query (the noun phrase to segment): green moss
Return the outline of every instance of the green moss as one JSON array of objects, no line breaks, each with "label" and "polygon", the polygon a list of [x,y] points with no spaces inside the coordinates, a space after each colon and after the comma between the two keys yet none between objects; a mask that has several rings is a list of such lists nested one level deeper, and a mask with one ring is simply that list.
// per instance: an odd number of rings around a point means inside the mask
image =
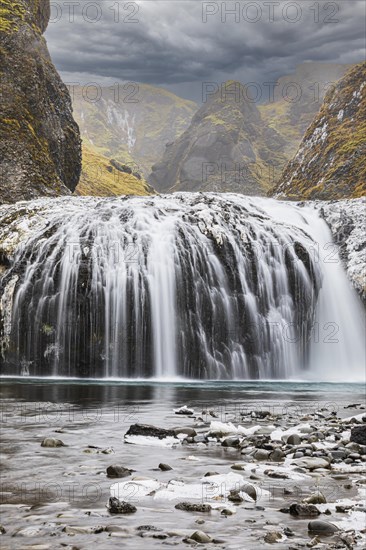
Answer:
[{"label": "green moss", "polygon": [[148,195],[152,194],[152,190],[143,178],[139,179],[132,174],[127,174],[115,169],[110,163],[109,159],[90,148],[88,144],[83,142],[83,167],[80,181],[76,189],[76,194],[84,196],[108,196],[131,195]]},{"label": "green moss", "polygon": [[26,13],[26,9],[22,2],[18,2],[15,0],[0,0],[0,32],[7,33],[15,32],[19,30],[21,24],[25,19]]}]

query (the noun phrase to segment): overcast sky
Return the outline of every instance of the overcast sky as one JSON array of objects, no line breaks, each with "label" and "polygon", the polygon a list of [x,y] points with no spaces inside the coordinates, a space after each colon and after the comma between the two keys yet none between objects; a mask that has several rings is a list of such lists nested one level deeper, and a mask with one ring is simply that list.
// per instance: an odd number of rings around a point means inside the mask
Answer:
[{"label": "overcast sky", "polygon": [[306,61],[316,61],[330,63],[353,63],[365,60],[365,0],[349,0],[327,1],[301,0],[204,2],[200,0],[149,0],[130,2],[119,0],[77,0],[73,1],[51,0],[52,14],[46,37],[52,58],[65,82],[96,82],[102,85],[122,81],[143,82],[167,88],[179,95],[197,100],[201,97],[202,81],[223,82],[229,79],[239,80],[244,83],[253,82],[263,83],[289,73],[299,64]]}]

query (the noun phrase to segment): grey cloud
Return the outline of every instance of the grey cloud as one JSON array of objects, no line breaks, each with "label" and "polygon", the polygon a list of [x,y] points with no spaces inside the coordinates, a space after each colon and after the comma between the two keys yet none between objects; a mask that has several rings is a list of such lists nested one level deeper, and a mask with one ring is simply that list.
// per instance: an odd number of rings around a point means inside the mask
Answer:
[{"label": "grey cloud", "polygon": [[[202,81],[220,81],[235,77],[243,82],[252,81],[262,82],[289,72],[302,61],[343,62],[356,62],[364,59],[363,51],[365,36],[365,4],[363,0],[328,2],[316,2],[319,6],[319,22],[314,22],[313,2],[302,0],[295,2],[280,0],[276,3],[276,21],[269,22],[267,3],[257,0],[253,2],[262,7],[262,17],[257,23],[250,23],[241,19],[237,24],[232,17],[223,23],[219,14],[208,18],[207,24],[202,22],[202,2],[195,0],[148,0],[129,3],[120,1],[120,22],[114,22],[114,12],[110,8],[117,5],[116,0],[79,0],[79,6],[75,6],[75,22],[71,23],[68,18],[68,9],[63,0],[56,2],[62,9],[62,16],[60,20],[50,25],[46,35],[53,60],[65,78],[74,81],[95,81],[103,84],[108,81],[129,80],[159,85],[195,98]],[[281,9],[296,3],[302,10],[302,19],[294,24],[281,17]],[[81,16],[82,8],[97,3],[101,9],[101,19],[95,23],[88,22]],[[138,19],[138,23],[123,21],[133,4],[140,9],[133,17]],[[338,19],[338,23],[326,23],[325,18],[331,15],[329,5],[339,6],[339,11],[332,17]],[[90,17],[94,16],[93,8],[88,8]],[[236,2],[225,2],[229,9]],[[241,1],[241,7],[251,3]]]}]

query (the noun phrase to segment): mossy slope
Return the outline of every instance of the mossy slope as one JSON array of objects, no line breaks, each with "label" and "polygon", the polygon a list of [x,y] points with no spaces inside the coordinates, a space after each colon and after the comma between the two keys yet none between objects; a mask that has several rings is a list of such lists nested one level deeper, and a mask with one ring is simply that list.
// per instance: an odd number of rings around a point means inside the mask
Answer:
[{"label": "mossy slope", "polygon": [[348,198],[356,198],[366,194],[366,165],[365,161],[366,149],[366,62],[353,67],[327,94],[320,111],[306,132],[301,144],[294,159],[290,161],[285,170],[278,185],[276,185],[272,193],[279,198],[285,197],[296,200],[311,199],[321,199],[326,200]]},{"label": "mossy slope", "polygon": [[142,176],[138,172],[128,173],[130,169],[119,164],[119,163],[109,159],[89,148],[88,145],[83,145],[83,153],[82,172],[79,184],[76,188],[75,194],[85,196],[108,196],[131,195],[149,195],[154,193],[154,190],[150,187]]}]

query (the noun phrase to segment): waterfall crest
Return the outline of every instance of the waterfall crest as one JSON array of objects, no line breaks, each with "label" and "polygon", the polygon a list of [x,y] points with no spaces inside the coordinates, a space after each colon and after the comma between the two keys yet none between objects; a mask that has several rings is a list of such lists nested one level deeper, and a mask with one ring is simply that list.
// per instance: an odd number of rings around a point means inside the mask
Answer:
[{"label": "waterfall crest", "polygon": [[[328,299],[329,274],[319,250],[329,236],[327,228],[314,210],[272,200],[235,195],[181,193],[173,195],[108,199],[82,198],[41,199],[27,204],[26,214],[9,224],[9,241],[21,230],[23,236],[2,279],[1,321],[2,373],[100,378],[173,378],[178,376],[197,379],[276,379],[301,378],[316,365],[317,373],[327,359],[327,349],[323,344],[321,352],[313,344],[316,323],[339,322],[339,314],[323,305]],[[358,299],[348,283],[339,262],[337,283],[346,287],[354,307],[359,307]],[[318,315],[334,315],[334,319],[317,319]]]}]

